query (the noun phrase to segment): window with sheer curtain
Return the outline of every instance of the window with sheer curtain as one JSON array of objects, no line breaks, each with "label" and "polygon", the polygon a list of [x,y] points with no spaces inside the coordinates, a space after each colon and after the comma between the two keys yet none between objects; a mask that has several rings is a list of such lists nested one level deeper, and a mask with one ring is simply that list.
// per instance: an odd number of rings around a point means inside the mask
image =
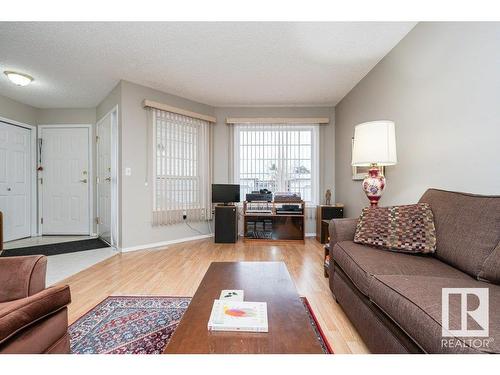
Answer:
[{"label": "window with sheer curtain", "polygon": [[233,180],[241,185],[241,199],[244,200],[247,192],[263,189],[267,189],[273,192],[299,192],[303,200],[314,205],[318,202],[319,160],[319,125],[315,124],[234,124],[234,147],[233,151],[234,163]]},{"label": "window with sheer curtain", "polygon": [[166,225],[182,222],[184,213],[189,221],[197,221],[209,219],[211,214],[210,203],[209,122],[174,113],[155,109],[151,109],[152,113],[153,129],[154,161],[153,169],[154,173],[153,224],[158,225]]}]

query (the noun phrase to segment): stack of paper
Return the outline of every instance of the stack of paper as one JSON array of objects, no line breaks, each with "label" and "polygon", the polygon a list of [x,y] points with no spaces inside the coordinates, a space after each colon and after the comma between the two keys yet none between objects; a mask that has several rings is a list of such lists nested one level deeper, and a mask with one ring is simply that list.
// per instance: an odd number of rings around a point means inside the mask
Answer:
[{"label": "stack of paper", "polygon": [[224,290],[221,294],[221,299],[215,300],[213,306],[208,325],[208,329],[214,331],[233,331],[256,332],[268,332],[267,303],[263,302],[249,302],[243,301],[243,291],[239,290]]}]

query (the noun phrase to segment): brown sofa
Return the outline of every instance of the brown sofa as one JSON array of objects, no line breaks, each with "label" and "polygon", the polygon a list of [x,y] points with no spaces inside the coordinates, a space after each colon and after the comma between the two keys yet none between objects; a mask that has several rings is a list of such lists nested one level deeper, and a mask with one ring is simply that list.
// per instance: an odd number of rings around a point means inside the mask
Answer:
[{"label": "brown sofa", "polygon": [[51,353],[70,353],[69,340],[67,332],[68,322],[66,306],[70,303],[70,291],[68,286],[58,286],[45,289],[45,279],[47,260],[46,256],[21,256],[17,257],[6,257],[0,258],[0,353],[23,353],[28,354]]},{"label": "brown sofa", "polygon": [[[483,196],[429,189],[419,201],[429,203],[433,212],[437,238],[436,253],[430,256],[402,254],[353,243],[357,219],[333,219],[330,224],[330,250],[329,283],[334,296],[358,331],[370,350],[375,353],[500,353],[500,254],[500,196]],[[467,337],[443,338],[441,328],[442,288],[487,288],[489,292],[489,337],[474,341]],[[450,302],[450,329],[460,328],[460,299],[450,299],[455,305]],[[473,297],[468,303],[471,310],[478,305]],[[468,321],[469,326],[477,329],[474,322]]]}]

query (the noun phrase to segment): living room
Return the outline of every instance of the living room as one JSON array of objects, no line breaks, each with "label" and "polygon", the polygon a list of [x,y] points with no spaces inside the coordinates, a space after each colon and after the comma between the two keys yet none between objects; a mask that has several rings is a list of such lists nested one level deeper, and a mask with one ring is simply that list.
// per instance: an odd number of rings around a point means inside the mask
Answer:
[{"label": "living room", "polygon": [[23,23],[16,17],[0,22],[0,177],[0,354],[336,354],[392,354],[437,354],[500,353],[500,183],[499,164],[500,22],[488,22],[494,13],[444,19],[430,15],[411,22],[403,13],[374,20],[369,15],[326,20],[319,15],[302,20],[290,15],[284,22],[240,21],[238,17],[149,21],[142,16],[122,22],[94,22],[90,16],[78,23],[68,14]]}]

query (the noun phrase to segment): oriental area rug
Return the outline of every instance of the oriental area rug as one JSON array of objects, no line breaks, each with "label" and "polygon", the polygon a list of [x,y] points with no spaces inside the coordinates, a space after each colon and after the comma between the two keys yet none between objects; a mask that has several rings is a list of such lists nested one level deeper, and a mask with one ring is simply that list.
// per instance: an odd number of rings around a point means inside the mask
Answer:
[{"label": "oriental area rug", "polygon": [[[109,296],[71,325],[68,330],[70,336],[71,350],[73,354],[159,354],[163,352],[179,323],[191,300],[189,297],[139,296]],[[301,297],[312,327],[326,355],[333,352],[324,335],[306,298]]]}]

